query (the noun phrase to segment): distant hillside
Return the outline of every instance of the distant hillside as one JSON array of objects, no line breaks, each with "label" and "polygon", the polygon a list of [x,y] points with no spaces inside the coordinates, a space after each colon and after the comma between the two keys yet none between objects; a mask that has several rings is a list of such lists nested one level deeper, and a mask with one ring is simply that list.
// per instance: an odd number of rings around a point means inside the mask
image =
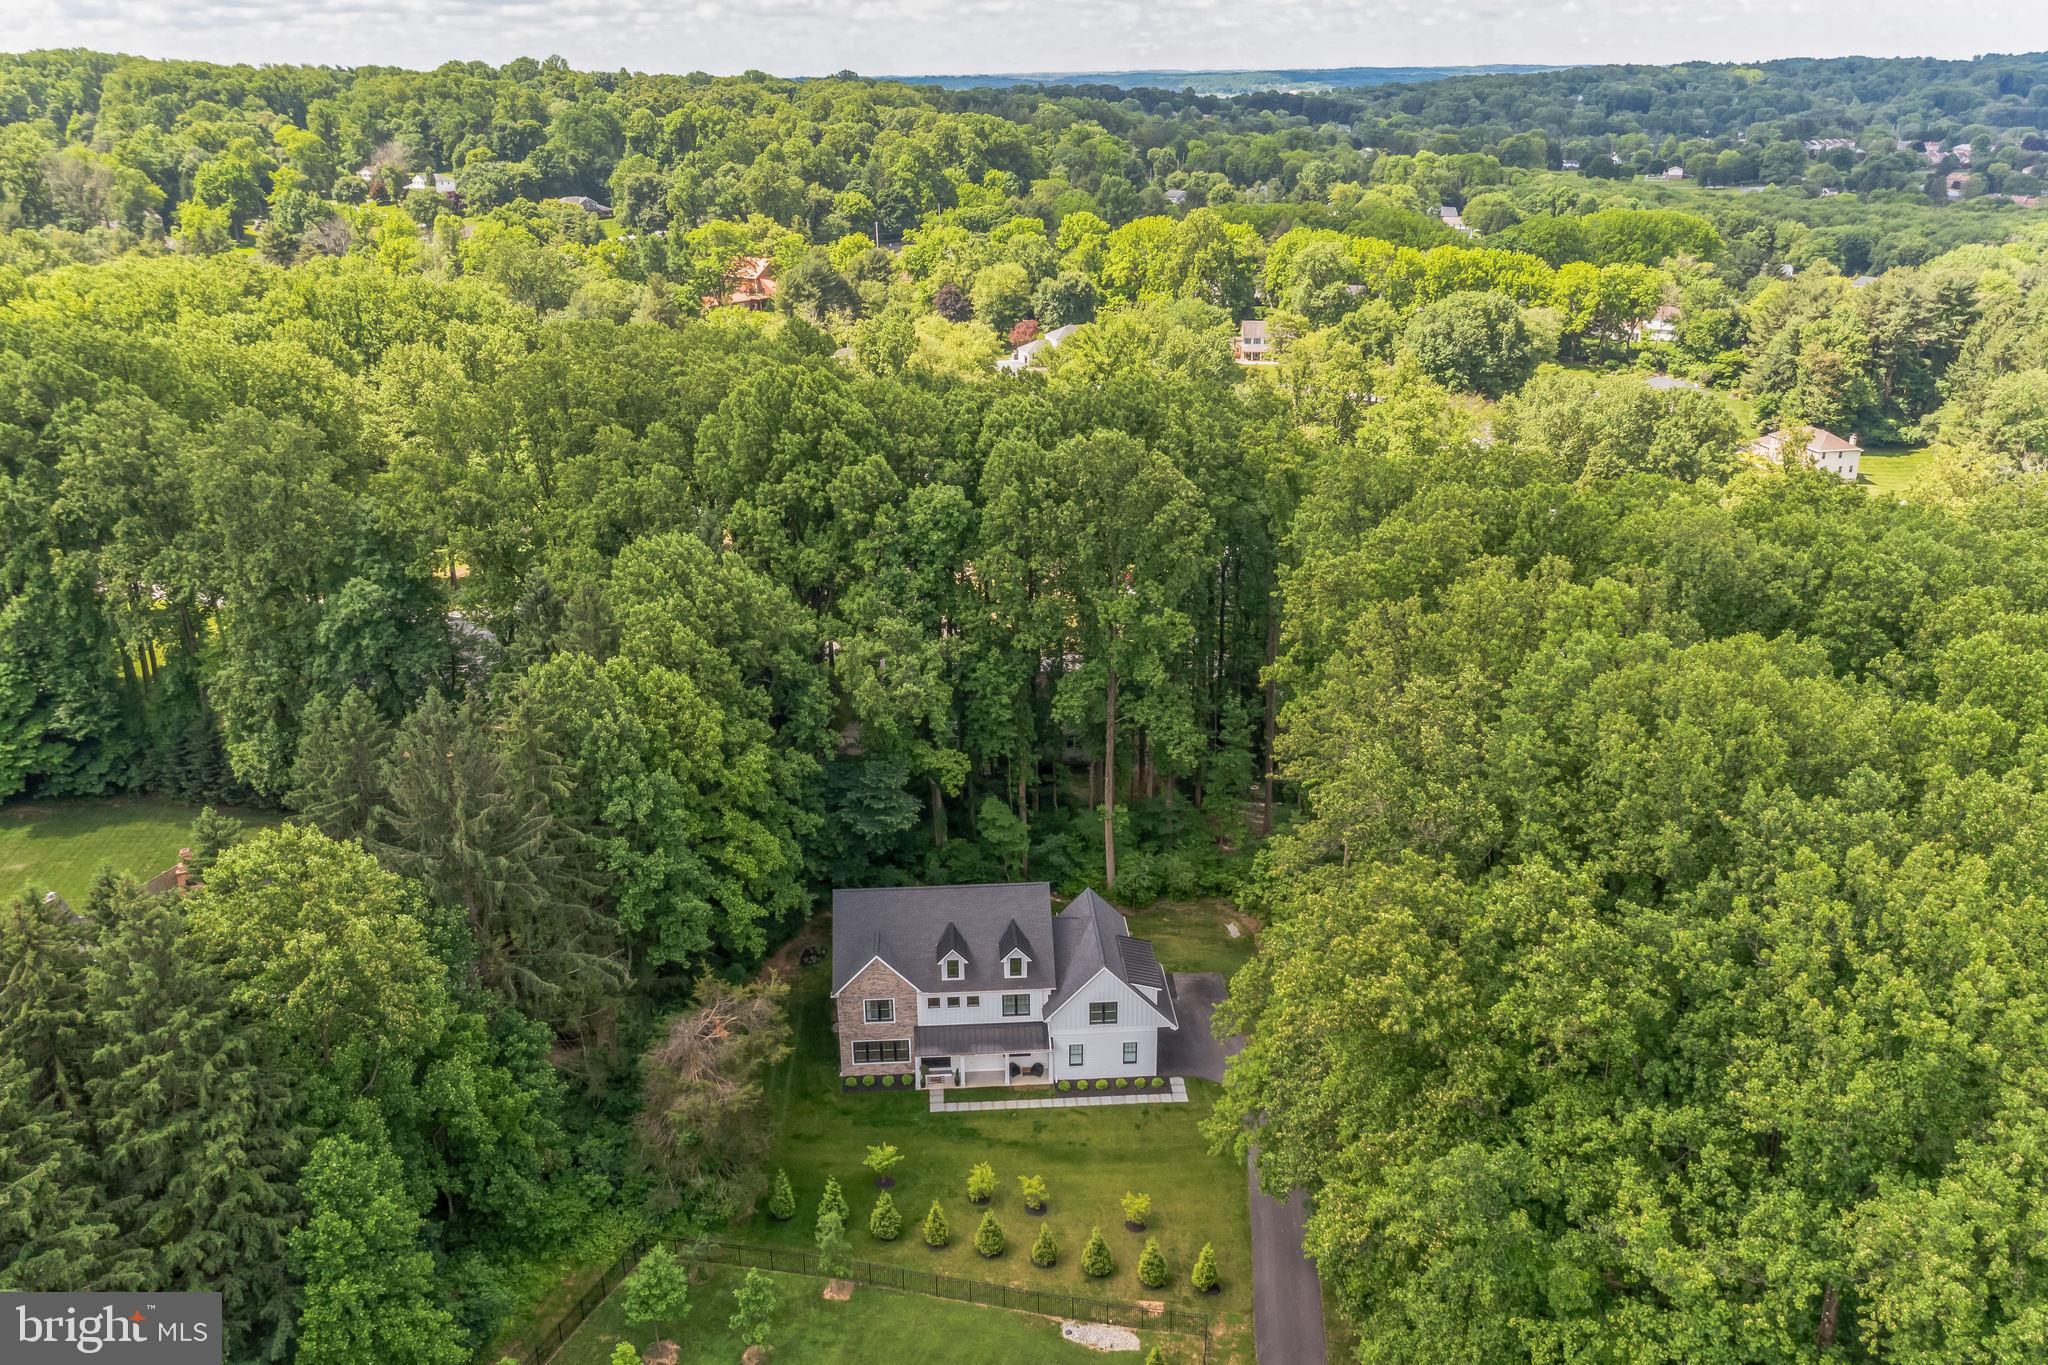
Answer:
[{"label": "distant hillside", "polygon": [[1268,91],[1315,92],[1434,80],[1454,76],[1525,73],[1558,70],[1555,66],[1501,64],[1491,65],[1423,67],[1358,67],[1264,70],[1222,70],[1200,71],[1144,70],[1102,72],[1040,72],[963,75],[900,76],[884,79],[956,89],[1025,85],[1056,86],[1106,85],[1126,89],[1192,90],[1201,94],[1230,95]]}]

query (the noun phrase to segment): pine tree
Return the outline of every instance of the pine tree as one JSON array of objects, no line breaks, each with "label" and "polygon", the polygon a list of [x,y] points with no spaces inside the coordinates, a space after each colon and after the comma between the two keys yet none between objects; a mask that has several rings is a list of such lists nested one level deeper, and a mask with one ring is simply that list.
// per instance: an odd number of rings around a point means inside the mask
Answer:
[{"label": "pine tree", "polygon": [[820,1271],[826,1275],[837,1276],[846,1274],[849,1267],[851,1246],[845,1232],[844,1224],[839,1216],[828,1211],[819,1217],[815,1237]]},{"label": "pine tree", "polygon": [[229,1354],[261,1354],[277,1347],[293,1311],[285,1242],[297,1202],[289,1182],[305,1148],[296,1116],[301,1101],[287,1089],[288,1074],[232,1004],[232,992],[186,923],[187,903],[176,897],[147,895],[130,879],[97,887],[85,913],[105,927],[83,977],[94,1046],[85,1081],[103,1191],[119,1233],[111,1245],[120,1263],[108,1273],[118,1283],[170,1290],[219,1289],[230,1330]]},{"label": "pine tree", "polygon": [[902,1218],[889,1193],[886,1189],[879,1194],[870,1217],[869,1224],[871,1234],[881,1241],[894,1241],[900,1236],[902,1229]]},{"label": "pine tree", "polygon": [[1156,1237],[1147,1239],[1141,1254],[1137,1270],[1140,1282],[1148,1288],[1163,1288],[1169,1280],[1169,1269]]},{"label": "pine tree", "polygon": [[1211,1293],[1215,1291],[1219,1283],[1218,1271],[1213,1243],[1205,1242],[1195,1262],[1191,1275],[1191,1284],[1198,1292]]},{"label": "pine tree", "polygon": [[362,838],[370,831],[375,813],[384,798],[382,771],[391,742],[391,729],[365,694],[352,688],[337,702],[319,696],[306,706],[294,775],[294,786],[286,802],[331,837],[339,839]]},{"label": "pine tree", "polygon": [[1113,1274],[1116,1269],[1114,1259],[1098,1227],[1092,1229],[1082,1256],[1082,1268],[1085,1274],[1093,1278],[1102,1278]]},{"label": "pine tree", "polygon": [[242,821],[219,813],[214,806],[206,805],[200,810],[188,834],[189,855],[183,859],[189,879],[193,882],[202,882],[221,854],[240,840],[245,830]]},{"label": "pine tree", "polygon": [[1049,1225],[1043,1225],[1030,1250],[1030,1258],[1034,1265],[1044,1268],[1051,1268],[1057,1264],[1057,1247]]},{"label": "pine tree", "polygon": [[1168,1365],[1163,1352],[1163,1348],[1155,1344],[1146,1355],[1144,1365]]},{"label": "pine tree", "polygon": [[934,1200],[923,1223],[922,1232],[925,1243],[930,1247],[937,1248],[946,1246],[950,1239],[950,1226],[943,1209],[938,1201]]},{"label": "pine tree", "polygon": [[828,1176],[819,1205],[819,1215],[821,1219],[828,1214],[838,1217],[843,1225],[849,1214],[849,1208],[836,1178]]},{"label": "pine tree", "polygon": [[785,1169],[777,1169],[772,1192],[768,1204],[768,1213],[778,1221],[787,1221],[796,1214],[796,1202],[792,1186]]},{"label": "pine tree", "polygon": [[985,1213],[977,1229],[974,1241],[975,1250],[985,1258],[992,1259],[1000,1256],[1006,1248],[1006,1242],[1004,1234],[992,1210]]}]

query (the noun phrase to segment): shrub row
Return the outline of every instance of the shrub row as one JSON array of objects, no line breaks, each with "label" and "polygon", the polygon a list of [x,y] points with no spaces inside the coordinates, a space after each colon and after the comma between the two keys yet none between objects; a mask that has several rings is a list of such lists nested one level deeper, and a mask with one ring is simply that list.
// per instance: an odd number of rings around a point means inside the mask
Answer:
[{"label": "shrub row", "polygon": [[[1100,1091],[1112,1088],[1112,1080],[1104,1078],[1092,1081],[1084,1080],[1075,1081],[1063,1080],[1056,1082],[1055,1089],[1060,1092],[1075,1090],[1085,1091],[1091,1088]],[[1168,1082],[1166,1077],[1155,1076],[1147,1078],[1115,1078],[1114,1089],[1140,1088],[1164,1088]]]}]

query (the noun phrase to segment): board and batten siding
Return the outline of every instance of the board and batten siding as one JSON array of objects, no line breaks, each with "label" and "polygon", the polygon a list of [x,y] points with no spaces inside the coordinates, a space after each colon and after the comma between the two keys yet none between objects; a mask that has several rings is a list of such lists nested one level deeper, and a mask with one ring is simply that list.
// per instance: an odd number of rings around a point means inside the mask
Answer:
[{"label": "board and batten siding", "polygon": [[[1048,1020],[1054,1079],[1073,1080],[1156,1075],[1158,1070],[1157,1043],[1162,1017],[1147,998],[1104,969],[1056,1008]],[[1089,1025],[1089,1004],[1116,1003],[1117,1024]],[[1077,1043],[1084,1047],[1083,1061],[1079,1067],[1069,1065],[1069,1045]],[[1137,1061],[1128,1065],[1123,1062],[1124,1043],[1137,1043]]]},{"label": "board and batten siding", "polygon": [[[956,989],[918,994],[916,1019],[919,1024],[928,1026],[976,1023],[1012,1023],[1041,1021],[1048,991],[1044,989],[1032,990],[1021,988],[1014,990],[979,988],[970,992]],[[1002,996],[1006,994],[1028,994],[1031,999],[1028,1013],[1022,1016],[1003,1016],[1001,1009]],[[964,1002],[970,994],[980,998],[980,1006],[968,1007]],[[958,1007],[947,1007],[943,1003],[946,999],[958,997],[963,1003]],[[942,1001],[940,1007],[932,1008],[928,1003],[934,997]]]}]

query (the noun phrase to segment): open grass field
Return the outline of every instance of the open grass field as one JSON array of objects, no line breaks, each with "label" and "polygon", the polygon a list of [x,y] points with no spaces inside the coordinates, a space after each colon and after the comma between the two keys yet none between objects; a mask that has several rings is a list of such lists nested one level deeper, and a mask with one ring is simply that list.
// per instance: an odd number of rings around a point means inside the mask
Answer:
[{"label": "open grass field", "polygon": [[[1125,911],[1133,936],[1152,940],[1161,965],[1171,972],[1217,971],[1227,977],[1253,955],[1254,935],[1251,921],[1239,914],[1229,902],[1214,898],[1187,902],[1160,901],[1144,911]],[[1241,937],[1230,938],[1225,924],[1236,923]]]},{"label": "open grass field", "polygon": [[1927,470],[1933,460],[1930,447],[1866,450],[1861,459],[1860,470],[1867,490],[1875,494],[1899,494],[1909,490]]},{"label": "open grass field", "polygon": [[[799,1215],[783,1224],[761,1212],[729,1234],[732,1240],[770,1246],[811,1247],[818,1201],[827,1176],[838,1178],[848,1200],[853,1257],[988,1281],[1121,1301],[1155,1300],[1214,1315],[1219,1337],[1212,1361],[1251,1360],[1251,1276],[1247,1188],[1242,1164],[1210,1153],[1196,1126],[1212,1109],[1217,1086],[1190,1080],[1188,1104],[933,1115],[922,1092],[873,1089],[843,1092],[837,1073],[827,967],[822,963],[798,973],[790,996],[796,1048],[769,1086],[780,1138],[769,1166],[786,1169],[797,1191]],[[868,1144],[894,1143],[904,1154],[891,1195],[906,1223],[903,1237],[885,1244],[868,1233],[868,1220],[878,1192],[862,1163]],[[1158,1236],[1172,1277],[1164,1290],[1146,1289],[1136,1278],[1136,1263],[1146,1235]],[[1203,1241],[1214,1241],[1223,1283],[1217,1296],[1198,1295],[1188,1283],[1188,1272]],[[1094,1227],[1100,1227],[1116,1260],[1116,1272],[1098,1281],[1083,1275],[1079,1263],[1082,1248]],[[963,1190],[967,1169],[980,1160],[994,1165],[999,1186],[989,1211],[968,1204]],[[975,1229],[984,1211],[994,1212],[1011,1246],[999,1260],[984,1260],[971,1246]],[[1126,1230],[1117,1203],[1126,1190],[1151,1194],[1154,1211],[1147,1234]],[[925,1246],[918,1229],[932,1201],[941,1202],[952,1225],[952,1244],[936,1252]],[[1038,1174],[1049,1186],[1049,1212],[1031,1216],[1018,1197],[1017,1177]],[[1029,1261],[1027,1248],[1042,1226],[1051,1226],[1061,1256],[1057,1267],[1041,1270]],[[998,1359],[956,1352],[955,1359]],[[1160,958],[1176,967],[1163,943]]]},{"label": "open grass field", "polygon": [[[54,890],[74,905],[83,898],[96,871],[103,865],[145,879],[174,865],[199,806],[155,797],[112,797],[50,802],[12,802],[0,807],[0,893],[10,898],[26,884],[40,891]],[[252,830],[280,823],[284,817],[274,812],[233,808],[227,812],[244,821]]]},{"label": "open grass field", "polygon": [[[846,1303],[823,1300],[824,1281],[813,1276],[773,1274],[778,1300],[769,1341],[774,1365],[842,1365],[849,1362],[886,1362],[890,1365],[958,1365],[962,1362],[998,1362],[1002,1365],[1086,1365],[1107,1359],[1136,1362],[1134,1355],[1108,1357],[1062,1339],[1056,1319],[859,1285]],[[671,1330],[685,1364],[739,1362],[744,1346],[726,1325],[732,1311],[732,1289],[744,1278],[745,1271],[721,1265],[705,1283],[692,1286],[688,1318]],[[620,1293],[614,1293],[558,1352],[553,1365],[608,1365],[615,1345],[623,1340],[643,1349],[652,1340],[654,1324],[627,1324]],[[1162,1336],[1158,1340],[1172,1362],[1198,1359],[1198,1350],[1182,1338]]]}]

